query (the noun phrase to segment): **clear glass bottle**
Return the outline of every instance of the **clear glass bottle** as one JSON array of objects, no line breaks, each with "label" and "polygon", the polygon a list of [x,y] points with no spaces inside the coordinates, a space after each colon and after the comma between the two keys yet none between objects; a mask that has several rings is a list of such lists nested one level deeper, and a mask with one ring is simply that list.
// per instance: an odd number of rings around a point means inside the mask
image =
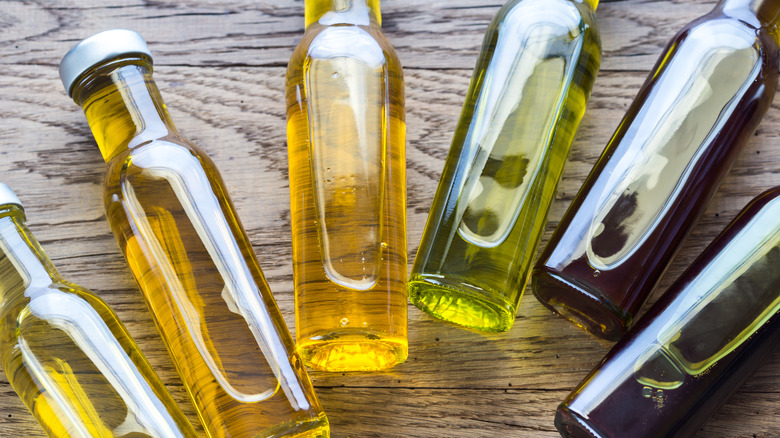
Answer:
[{"label": "clear glass bottle", "polygon": [[488,28],[414,264],[409,282],[410,299],[417,307],[436,317],[465,326],[486,331],[504,331],[510,328],[529,276],[532,261],[577,128],[581,120],[599,68],[601,53],[600,39],[594,17],[598,0],[510,0],[499,11]]},{"label": "clear glass bottle", "polygon": [[694,435],[705,421],[780,344],[780,203],[780,187],[776,187],[755,198],[719,236],[715,239],[657,302],[568,397],[558,409],[555,425],[564,437],[630,437],[634,438],[687,437]]},{"label": "clear glass bottle", "polygon": [[306,30],[288,65],[287,80],[287,120],[293,256],[296,308],[296,337],[298,349],[308,366],[326,371],[368,371],[388,368],[404,361],[408,353],[407,331],[404,83],[401,66],[392,48],[381,32],[379,0],[305,0]]},{"label": "clear glass bottle", "polygon": [[114,30],[97,34],[79,43],[64,57],[59,71],[68,94],[82,107],[107,166],[104,197],[107,218],[143,294],[174,363],[208,433],[213,437],[328,436],[329,426],[284,321],[268,287],[247,236],[240,223],[217,170],[208,156],[176,131],[152,77],[151,54],[141,36],[129,30]]},{"label": "clear glass bottle", "polygon": [[4,372],[11,385],[49,437],[105,437],[124,436],[166,438],[197,436],[192,426],[178,407],[117,316],[101,299],[88,290],[64,280],[26,225],[26,217],[20,201],[7,185],[0,183],[0,358]]},{"label": "clear glass bottle", "polygon": [[722,0],[713,11],[687,25],[672,39],[624,117],[602,155],[567,211],[531,274],[533,291],[541,303],[578,325],[603,338],[617,340],[624,334],[694,224],[771,104],[778,82],[778,44],[775,30],[780,0]]}]

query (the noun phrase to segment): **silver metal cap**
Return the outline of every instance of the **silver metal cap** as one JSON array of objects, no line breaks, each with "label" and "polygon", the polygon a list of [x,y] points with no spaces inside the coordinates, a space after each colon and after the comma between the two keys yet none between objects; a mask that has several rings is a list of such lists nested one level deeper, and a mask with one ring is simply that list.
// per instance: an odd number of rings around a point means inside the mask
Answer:
[{"label": "silver metal cap", "polygon": [[98,63],[125,55],[133,54],[146,56],[151,59],[151,53],[143,37],[135,31],[123,29],[115,29],[98,33],[81,41],[67,52],[60,63],[59,72],[62,82],[67,93],[71,98],[75,82],[80,76]]},{"label": "silver metal cap", "polygon": [[0,183],[0,205],[16,204],[17,206],[23,207],[22,203],[12,189],[7,185],[3,183]]}]

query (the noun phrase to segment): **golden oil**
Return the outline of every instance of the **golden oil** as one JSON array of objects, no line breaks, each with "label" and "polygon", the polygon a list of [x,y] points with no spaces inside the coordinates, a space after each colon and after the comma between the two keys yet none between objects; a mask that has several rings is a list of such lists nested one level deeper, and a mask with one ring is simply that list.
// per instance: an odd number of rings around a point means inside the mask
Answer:
[{"label": "golden oil", "polygon": [[443,320],[484,331],[505,331],[511,327],[530,273],[530,269],[576,130],[582,118],[599,67],[601,52],[599,35],[593,18],[597,1],[577,0],[510,0],[498,13],[488,29],[434,200],[409,280],[410,301],[424,311]]},{"label": "golden oil", "polygon": [[215,437],[329,436],[329,427],[283,319],[264,278],[248,238],[239,221],[217,169],[206,154],[177,133],[152,78],[149,58],[128,56],[123,59],[106,61],[87,73],[74,88],[74,99],[81,105],[108,166],[104,196],[107,219],[141,289],[168,350],[209,436]]},{"label": "golden oil", "polygon": [[287,76],[287,120],[296,314],[296,337],[299,352],[309,367],[330,371],[369,371],[390,368],[407,358],[406,228],[404,91],[403,74],[397,56],[381,32],[378,0],[306,0],[306,32],[289,62]]},{"label": "golden oil", "polygon": [[[167,438],[172,437],[193,437],[197,435],[114,312],[99,298],[84,288],[67,282],[62,278],[25,224],[24,212],[19,205],[6,203],[0,199],[0,297],[3,303],[0,309],[0,360],[9,382],[49,437],[106,437],[122,436]],[[0,184],[0,198],[9,192],[6,186]]]}]

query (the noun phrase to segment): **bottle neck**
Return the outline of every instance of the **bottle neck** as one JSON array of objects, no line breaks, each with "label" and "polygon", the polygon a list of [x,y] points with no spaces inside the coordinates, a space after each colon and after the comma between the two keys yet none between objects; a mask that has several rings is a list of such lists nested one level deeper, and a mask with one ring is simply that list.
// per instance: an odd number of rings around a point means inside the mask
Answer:
[{"label": "bottle neck", "polygon": [[318,22],[323,25],[345,24],[362,25],[367,26],[374,22],[381,27],[381,21],[380,0],[305,0],[305,25],[307,28],[312,24]]},{"label": "bottle neck", "polygon": [[100,66],[85,76],[75,88],[73,93],[74,99],[82,108],[105,161],[109,161],[123,151],[176,132],[158,89],[153,79],[151,63],[145,59],[121,59]]},{"label": "bottle neck", "polygon": [[15,205],[1,205],[0,210],[0,296],[4,301],[17,293],[21,294],[32,289],[46,288],[52,284],[62,282],[60,275],[36,239],[26,226],[26,220],[23,209]]}]

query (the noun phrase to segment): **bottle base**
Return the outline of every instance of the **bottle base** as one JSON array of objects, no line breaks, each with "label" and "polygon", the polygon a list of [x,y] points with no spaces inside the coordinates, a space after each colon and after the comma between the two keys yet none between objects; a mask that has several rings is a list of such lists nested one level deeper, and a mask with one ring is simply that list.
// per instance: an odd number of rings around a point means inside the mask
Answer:
[{"label": "bottle base", "polygon": [[596,428],[592,426],[583,418],[578,414],[572,411],[564,405],[560,405],[557,410],[554,422],[556,428],[563,438],[606,438],[606,435],[601,434]]},{"label": "bottle base", "polygon": [[293,425],[286,425],[278,427],[278,432],[270,431],[265,431],[261,436],[271,438],[293,437],[296,438],[330,438],[330,429],[328,420],[325,414],[321,413],[316,417],[304,422],[300,422]]},{"label": "bottle base", "polygon": [[364,371],[378,371],[390,368],[405,361],[408,355],[408,341],[404,338],[383,337],[375,332],[361,330],[359,331],[335,331],[322,334],[305,339],[299,339],[297,349],[304,362],[308,367],[318,370],[333,372]]},{"label": "bottle base", "polygon": [[571,281],[554,272],[545,269],[535,268],[532,274],[532,290],[538,301],[553,312],[596,336],[615,342],[619,340],[629,328],[632,320],[631,316],[623,312],[591,290],[575,281]]},{"label": "bottle base", "polygon": [[446,280],[438,276],[434,278],[417,274],[411,278],[408,284],[410,301],[423,311],[437,318],[466,327],[483,331],[494,332],[501,332],[509,330],[514,323],[516,308],[514,304],[509,302],[502,297],[488,294],[486,290],[470,285],[466,282],[452,281],[451,277]]}]

